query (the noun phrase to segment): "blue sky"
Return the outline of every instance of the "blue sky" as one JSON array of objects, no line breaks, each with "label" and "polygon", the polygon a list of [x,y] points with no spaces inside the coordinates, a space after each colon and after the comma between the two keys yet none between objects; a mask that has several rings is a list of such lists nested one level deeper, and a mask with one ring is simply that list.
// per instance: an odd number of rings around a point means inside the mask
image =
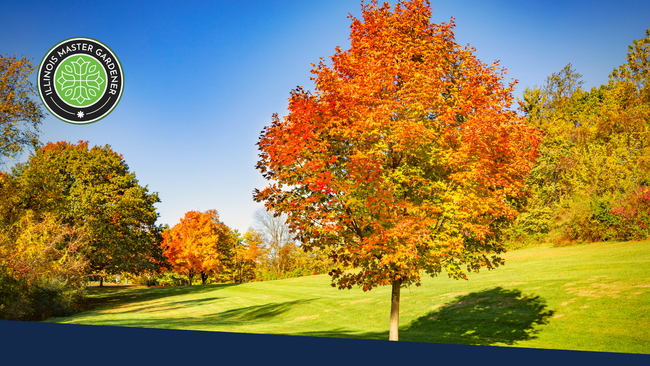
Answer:
[{"label": "blue sky", "polygon": [[[0,33],[0,54],[32,57],[36,65],[53,45],[70,37],[90,37],[105,43],[118,55],[124,70],[125,87],[121,102],[107,118],[91,125],[70,125],[49,115],[42,124],[42,141],[89,141],[91,145],[110,144],[115,152],[121,153],[141,184],[158,193],[162,202],[156,205],[160,215],[159,223],[176,224],[186,211],[216,209],[226,224],[243,232],[253,224],[253,212],[262,205],[252,201],[252,190],[267,184],[254,166],[257,160],[256,142],[263,127],[270,124],[272,113],[285,114],[290,90],[300,85],[311,91],[310,64],[333,54],[336,46],[349,47],[349,13],[360,17],[360,0],[299,1],[216,1],[208,2],[141,2],[121,1],[99,2],[5,1],[0,6],[5,31]],[[469,43],[476,48],[478,57],[487,64],[497,60],[508,70],[508,77],[520,80],[514,95],[520,96],[525,86],[542,85],[547,77],[570,63],[582,74],[587,88],[605,83],[612,70],[624,62],[628,45],[643,36],[650,23],[650,1],[505,1],[432,1],[433,22],[447,22],[452,16],[456,18],[456,40],[461,45]]]}]

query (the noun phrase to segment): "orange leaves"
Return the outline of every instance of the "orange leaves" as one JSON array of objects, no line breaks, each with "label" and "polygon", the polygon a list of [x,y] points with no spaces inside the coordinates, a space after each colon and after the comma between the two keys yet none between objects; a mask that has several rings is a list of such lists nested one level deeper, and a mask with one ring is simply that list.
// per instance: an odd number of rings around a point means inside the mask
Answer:
[{"label": "orange leaves", "polygon": [[494,240],[502,222],[513,218],[517,211],[508,205],[508,199],[522,195],[523,181],[536,157],[537,136],[510,108],[514,83],[504,84],[504,71],[495,64],[488,66],[477,59],[472,48],[458,46],[454,40],[454,22],[431,25],[428,1],[398,1],[393,11],[387,3],[379,7],[375,1],[362,6],[363,20],[351,17],[351,48],[345,51],[337,47],[330,67],[321,61],[312,70],[317,90],[313,94],[300,89],[292,91],[289,114],[281,120],[274,116],[272,125],[263,131],[259,142],[260,158],[257,167],[267,178],[278,183],[255,193],[255,200],[264,201],[268,209],[289,214],[289,224],[306,246],[342,250],[361,271],[355,274],[334,272],[333,280],[343,289],[358,283],[366,290],[398,279],[405,285],[420,282],[420,269],[434,275],[446,268],[454,277],[465,278],[458,263],[489,266],[487,261],[474,259],[473,252],[500,252],[504,248]]},{"label": "orange leaves", "polygon": [[230,257],[230,229],[218,220],[218,214],[216,210],[209,210],[203,213],[195,211],[188,211],[176,226],[163,234],[162,248],[165,248],[164,254],[168,259],[175,271],[192,274],[214,272],[224,268],[226,259]]}]

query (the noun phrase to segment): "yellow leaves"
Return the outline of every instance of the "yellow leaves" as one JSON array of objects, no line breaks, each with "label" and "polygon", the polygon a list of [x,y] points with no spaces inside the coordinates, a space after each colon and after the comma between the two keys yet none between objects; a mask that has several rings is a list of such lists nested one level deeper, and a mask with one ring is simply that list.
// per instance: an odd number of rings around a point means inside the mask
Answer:
[{"label": "yellow leaves", "polygon": [[[290,214],[290,222],[313,247],[345,247],[352,259],[363,271],[356,275],[336,274],[334,278],[342,289],[356,283],[367,289],[389,283],[398,276],[405,284],[418,282],[421,269],[437,275],[442,269],[442,263],[472,262],[471,252],[485,246],[495,232],[491,226],[495,219],[513,214],[504,197],[518,195],[523,187],[522,179],[533,164],[536,146],[533,131],[508,110],[513,84],[506,85],[496,64],[489,67],[478,60],[473,49],[458,47],[453,38],[454,23],[430,25],[428,3],[421,1],[401,1],[392,12],[389,5],[378,6],[375,1],[363,7],[363,20],[352,18],[351,49],[343,51],[338,47],[330,68],[321,62],[312,70],[318,91],[312,95],[301,90],[292,91],[289,113],[281,123],[276,117],[260,138],[260,160],[257,167],[269,178],[280,183],[255,192],[255,199],[266,203],[267,208]],[[462,279],[462,270],[453,275]]]},{"label": "yellow leaves", "polygon": [[14,224],[15,234],[4,237],[0,232],[0,263],[4,266],[14,270],[16,275],[25,279],[29,282],[34,282],[44,276],[48,277],[64,276],[75,281],[80,281],[88,262],[80,254],[87,245],[87,234],[84,228],[72,229],[64,226],[51,215],[40,218],[35,217],[34,213],[29,211]]},{"label": "yellow leaves", "polygon": [[182,272],[193,271],[197,273],[212,271],[216,270],[222,266],[224,260],[229,254],[232,242],[230,229],[218,220],[218,214],[216,210],[209,210],[205,212],[188,211],[178,224],[169,231],[163,234],[163,241],[161,245],[165,249],[164,253],[176,271]]},{"label": "yellow leaves", "polygon": [[28,77],[36,67],[31,65],[31,61],[24,57],[18,61],[15,55],[11,57],[0,55],[0,157],[17,158],[25,147],[34,146],[38,143],[38,126],[44,117],[40,103],[31,99],[36,94]]}]

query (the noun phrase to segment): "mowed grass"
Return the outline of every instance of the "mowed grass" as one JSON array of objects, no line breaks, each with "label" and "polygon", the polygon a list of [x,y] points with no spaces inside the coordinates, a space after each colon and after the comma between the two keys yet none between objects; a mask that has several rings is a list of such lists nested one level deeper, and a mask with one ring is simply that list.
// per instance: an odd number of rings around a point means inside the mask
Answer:
[{"label": "mowed grass", "polygon": [[[469,275],[469,281],[452,280],[445,276],[424,279],[422,286],[402,290],[400,310],[400,341],[449,343],[635,353],[650,353],[650,241],[587,244],[560,248],[540,247],[513,251],[506,254],[506,265],[495,270]],[[373,339],[388,340],[390,287],[381,287],[365,293],[361,289],[339,290],[331,287],[329,276],[320,275],[292,279],[231,285],[211,285],[168,288],[90,288],[89,292],[96,308],[65,318],[50,318],[48,322],[136,327]]]}]

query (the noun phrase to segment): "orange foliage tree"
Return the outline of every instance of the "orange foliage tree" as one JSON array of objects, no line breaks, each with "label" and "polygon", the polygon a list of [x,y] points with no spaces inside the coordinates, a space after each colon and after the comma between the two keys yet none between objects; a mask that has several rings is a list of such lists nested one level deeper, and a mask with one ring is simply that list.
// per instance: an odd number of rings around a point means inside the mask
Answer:
[{"label": "orange foliage tree", "polygon": [[261,233],[253,229],[249,229],[243,236],[242,240],[237,240],[237,244],[235,252],[235,256],[233,265],[234,269],[233,278],[233,282],[240,283],[249,281],[255,278],[255,271],[258,266],[267,253],[267,250],[264,246],[264,241]]},{"label": "orange foliage tree", "polygon": [[392,11],[390,5],[362,4],[363,21],[351,16],[351,48],[343,52],[338,46],[329,66],[322,60],[312,70],[316,93],[305,92],[301,86],[291,92],[288,116],[281,119],[274,115],[271,126],[265,127],[258,142],[260,157],[257,168],[271,184],[254,192],[254,199],[277,213],[287,213],[289,227],[306,249],[321,248],[339,263],[356,267],[359,271],[332,270],[332,286],[346,289],[358,284],[365,291],[381,285],[392,285],[390,339],[397,340],[398,313],[400,288],[420,284],[422,272],[436,277],[444,268],[451,278],[466,279],[465,269],[477,272],[483,265],[491,270],[504,262],[499,256],[505,249],[499,238],[501,228],[518,215],[518,203],[524,194],[524,179],[534,163],[538,139],[534,130],[510,108],[515,81],[504,83],[504,71],[496,64],[489,66],[477,59],[474,48],[458,46],[454,40],[454,18],[449,23],[431,24],[428,1],[398,1]]},{"label": "orange foliage tree", "polygon": [[164,253],[171,265],[173,270],[188,275],[190,286],[195,275],[199,274],[204,285],[210,276],[214,276],[229,270],[230,263],[233,255],[232,236],[231,230],[220,221],[216,210],[209,210],[205,212],[190,211],[170,230],[164,233],[162,245]]}]

